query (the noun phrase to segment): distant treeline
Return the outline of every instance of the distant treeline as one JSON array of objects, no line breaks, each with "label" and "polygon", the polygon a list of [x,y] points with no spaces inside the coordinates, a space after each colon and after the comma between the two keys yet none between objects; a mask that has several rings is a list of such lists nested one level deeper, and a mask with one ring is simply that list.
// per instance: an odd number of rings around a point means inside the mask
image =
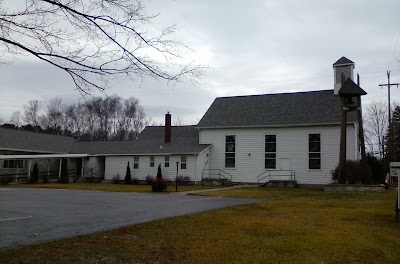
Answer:
[{"label": "distant treeline", "polygon": [[52,98],[45,107],[37,100],[29,101],[27,105],[23,106],[24,112],[17,111],[12,114],[9,122],[3,123],[0,127],[22,130],[41,132],[59,135],[71,136],[79,140],[86,141],[91,141],[98,140],[102,141],[115,140],[134,140],[149,121],[145,119],[145,113],[137,98],[131,97],[127,100],[115,95],[107,98],[93,97],[82,103],[69,105],[63,104],[61,98]]}]

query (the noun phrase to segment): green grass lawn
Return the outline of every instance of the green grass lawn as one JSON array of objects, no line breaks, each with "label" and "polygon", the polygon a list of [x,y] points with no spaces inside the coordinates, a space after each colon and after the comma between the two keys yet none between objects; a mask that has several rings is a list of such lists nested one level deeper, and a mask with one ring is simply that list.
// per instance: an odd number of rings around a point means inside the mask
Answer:
[{"label": "green grass lawn", "polygon": [[0,250],[0,263],[230,263],[400,263],[400,223],[396,223],[394,217],[394,206],[396,194],[394,188],[385,193],[330,193],[315,189],[288,189],[244,188],[209,192],[203,195],[222,196],[251,197],[265,198],[266,200],[255,204],[232,207],[179,217],[155,221],[101,233],[19,248]]},{"label": "green grass lawn", "polygon": [[[22,184],[10,185],[8,186],[17,187],[41,188],[60,189],[87,190],[92,191],[99,191],[122,192],[151,192],[151,186],[147,185],[132,185],[120,184],[86,183],[70,183],[66,184],[58,183],[49,183],[45,184]],[[214,188],[220,188],[224,186],[220,186],[190,185],[178,185],[178,192],[197,190],[207,189]],[[170,192],[175,192],[175,185],[169,185],[167,189]]]}]

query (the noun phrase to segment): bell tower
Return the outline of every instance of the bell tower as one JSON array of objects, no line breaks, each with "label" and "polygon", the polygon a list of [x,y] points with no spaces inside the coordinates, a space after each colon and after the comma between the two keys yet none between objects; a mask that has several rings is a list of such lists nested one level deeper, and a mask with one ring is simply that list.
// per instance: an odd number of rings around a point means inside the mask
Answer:
[{"label": "bell tower", "polygon": [[354,62],[350,60],[345,57],[341,57],[340,59],[333,64],[334,74],[334,94],[337,95],[339,90],[342,86],[342,73],[344,76],[344,80],[348,80],[346,79],[349,78],[354,81],[353,74],[353,73],[355,66]]}]

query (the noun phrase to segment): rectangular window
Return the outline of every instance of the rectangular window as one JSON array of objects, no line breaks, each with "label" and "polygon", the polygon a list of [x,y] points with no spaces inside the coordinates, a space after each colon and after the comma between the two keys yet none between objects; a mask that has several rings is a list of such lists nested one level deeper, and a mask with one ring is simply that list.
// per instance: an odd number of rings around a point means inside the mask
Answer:
[{"label": "rectangular window", "polygon": [[186,163],[187,160],[185,156],[183,157],[181,157],[181,169],[186,169],[187,168]]},{"label": "rectangular window", "polygon": [[309,134],[309,169],[321,169],[321,142],[320,138],[321,138],[320,134]]},{"label": "rectangular window", "polygon": [[155,163],[154,159],[156,159],[154,157],[150,157],[150,167],[154,167],[154,163]]},{"label": "rectangular window", "polygon": [[235,135],[228,135],[226,136],[225,149],[225,167],[228,168],[235,168]]},{"label": "rectangular window", "polygon": [[276,169],[276,135],[265,135],[265,168],[268,169]]},{"label": "rectangular window", "polygon": [[24,160],[4,160],[3,167],[4,168],[14,169],[19,168],[24,168]]},{"label": "rectangular window", "polygon": [[165,157],[165,167],[169,167],[169,157]]},{"label": "rectangular window", "polygon": [[134,157],[134,169],[138,169],[139,167],[139,157]]}]

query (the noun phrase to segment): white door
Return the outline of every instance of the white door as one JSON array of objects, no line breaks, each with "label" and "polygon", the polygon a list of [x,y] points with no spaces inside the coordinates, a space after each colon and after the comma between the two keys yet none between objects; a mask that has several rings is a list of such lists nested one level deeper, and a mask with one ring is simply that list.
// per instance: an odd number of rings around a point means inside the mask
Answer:
[{"label": "white door", "polygon": [[279,165],[278,169],[282,171],[280,173],[279,171],[276,173],[279,173],[279,180],[290,180],[291,178],[291,171],[290,173],[291,167],[291,159],[289,158],[280,158],[278,161],[278,165]]}]

